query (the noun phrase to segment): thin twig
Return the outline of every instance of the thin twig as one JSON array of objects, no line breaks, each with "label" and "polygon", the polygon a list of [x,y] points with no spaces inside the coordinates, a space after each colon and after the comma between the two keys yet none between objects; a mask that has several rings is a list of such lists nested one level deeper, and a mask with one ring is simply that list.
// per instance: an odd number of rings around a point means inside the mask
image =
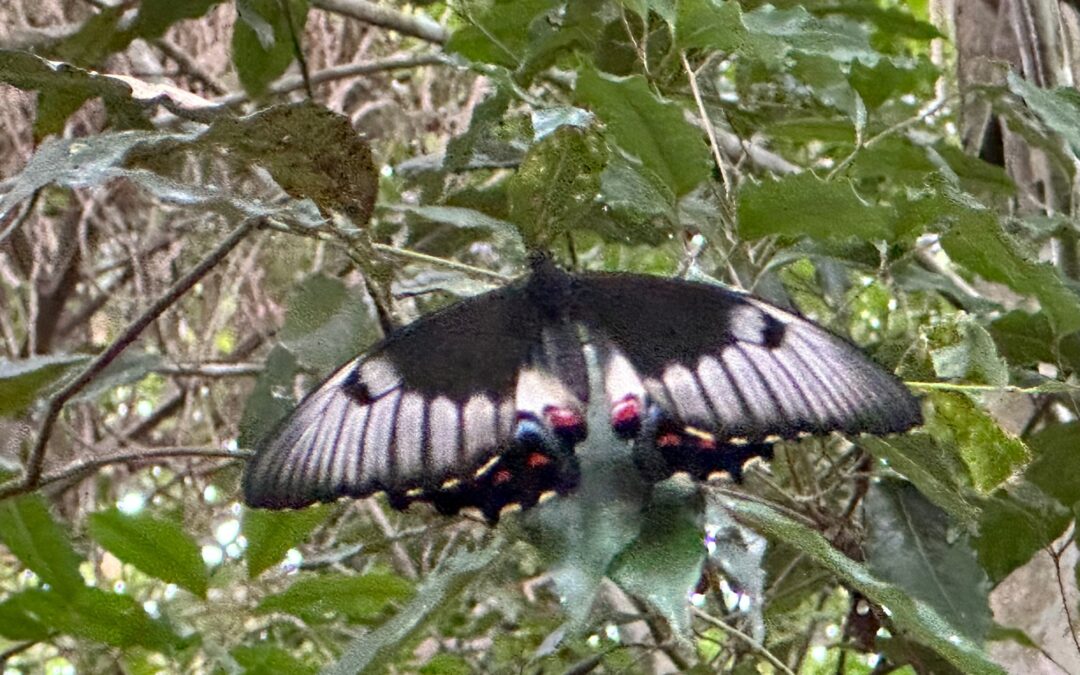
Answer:
[{"label": "thin twig", "polygon": [[311,6],[324,10],[348,16],[369,24],[393,30],[403,34],[438,44],[444,44],[449,38],[449,32],[442,26],[423,14],[412,15],[401,12],[384,5],[380,5],[366,0],[313,0]]},{"label": "thin twig", "polygon": [[23,494],[44,486],[78,478],[108,465],[135,462],[142,462],[183,457],[248,459],[252,452],[245,450],[230,450],[214,448],[184,447],[166,447],[124,452],[78,460],[60,469],[46,473],[40,477],[34,486],[28,486],[24,480],[0,488],[0,500]]},{"label": "thin twig", "polygon": [[[22,226],[29,218],[34,213],[37,202],[41,193],[41,187],[32,194],[24,212],[18,216],[14,218],[10,225],[0,233],[0,247],[16,232],[20,230]],[[0,218],[5,214],[0,213]]]},{"label": "thin twig", "polygon": [[123,352],[140,334],[148,326],[209,272],[230,252],[245,239],[252,230],[261,224],[261,219],[248,219],[234,230],[186,275],[176,282],[171,288],[130,324],[107,349],[94,358],[80,374],[50,398],[46,414],[42,421],[36,442],[28,458],[25,476],[20,486],[26,490],[31,490],[39,486],[46,449],[55,424],[64,405],[86,386]]},{"label": "thin twig", "polygon": [[693,606],[691,610],[694,615],[711,624],[735,636],[745,642],[752,650],[765,658],[779,670],[788,675],[795,675],[792,670],[762,644],[749,635],[722,620],[707,613]]},{"label": "thin twig", "polygon": [[410,250],[373,242],[372,248],[380,252],[408,260],[422,262],[452,270],[463,272],[471,276],[484,278],[502,282],[511,281],[512,277],[496,272]]},{"label": "thin twig", "polygon": [[[1039,385],[1025,388],[1014,385],[986,385],[939,382],[905,381],[906,385],[915,389],[967,392],[1004,392],[1028,394],[1039,394],[1050,393]],[[1069,390],[1080,389],[1080,387],[1055,380],[1055,384]]]},{"label": "thin twig", "polygon": [[865,142],[856,146],[851,153],[832,169],[825,180],[831,180],[852,163],[861,150],[871,147],[886,138],[933,115],[939,111],[946,105],[954,99],[950,96],[933,102],[913,116],[905,119],[887,128],[869,139]]},{"label": "thin twig", "polygon": [[151,370],[157,374],[175,376],[189,376],[213,378],[256,376],[262,373],[266,369],[262,363],[228,363],[214,362],[216,363],[168,364],[155,367]]},{"label": "thin twig", "polygon": [[1060,554],[1054,550],[1052,546],[1048,546],[1046,550],[1054,562],[1055,575],[1059,590],[1059,592],[1067,621],[1067,629],[1076,649],[1078,654],[1080,654],[1080,638],[1078,638],[1076,628],[1073,622],[1070,605],[1061,573],[1061,567]]},{"label": "thin twig", "polygon": [[[349,64],[326,68],[311,75],[310,80],[312,87],[328,82],[356,76],[396,70],[401,70],[433,65],[450,65],[448,57],[438,54],[423,54],[414,56],[392,57],[377,61]],[[269,87],[269,93],[279,95],[299,89],[306,85],[301,75],[291,75],[282,78]],[[214,99],[213,103],[224,106],[234,106],[249,100],[248,94],[242,92],[236,92]]]},{"label": "thin twig", "polygon": [[708,137],[710,146],[716,163],[720,171],[724,186],[724,193],[725,201],[730,201],[733,189],[731,177],[726,166],[726,162],[720,151],[720,147],[716,137],[714,129],[697,84],[696,75],[693,71],[686,57],[684,52],[680,52],[680,57],[688,78],[691,91],[698,108],[699,114]]}]

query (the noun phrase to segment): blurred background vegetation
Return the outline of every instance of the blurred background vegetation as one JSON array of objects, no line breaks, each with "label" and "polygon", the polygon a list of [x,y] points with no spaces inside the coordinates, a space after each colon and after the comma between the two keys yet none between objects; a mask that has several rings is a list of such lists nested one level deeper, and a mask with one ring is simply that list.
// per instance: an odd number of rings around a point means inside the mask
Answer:
[{"label": "blurred background vegetation", "polygon": [[[1080,503],[1076,371],[1080,361],[1077,228],[1080,43],[1075,5],[1051,0],[775,0],[464,0],[408,3],[355,0],[9,0],[0,7],[0,659],[6,672],[212,673],[399,672],[662,672],[815,673],[1080,672],[1075,514]],[[719,280],[799,311],[855,341],[922,395],[927,425],[901,438],[816,439],[784,446],[737,485],[719,478],[703,488],[708,516],[681,551],[659,550],[636,585],[614,573],[585,623],[560,633],[566,617],[541,551],[469,518],[441,518],[423,506],[398,514],[381,497],[287,513],[246,512],[238,502],[238,474],[247,451],[319,378],[378,339],[387,328],[515,277],[530,246],[550,246],[567,266]],[[664,561],[685,553],[701,568],[694,583],[663,576]]]}]

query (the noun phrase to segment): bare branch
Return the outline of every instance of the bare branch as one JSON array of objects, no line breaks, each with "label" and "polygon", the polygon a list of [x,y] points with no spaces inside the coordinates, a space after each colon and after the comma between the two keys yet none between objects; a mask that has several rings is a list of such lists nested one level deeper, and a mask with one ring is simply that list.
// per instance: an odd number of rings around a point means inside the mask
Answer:
[{"label": "bare branch", "polygon": [[0,500],[26,493],[47,485],[77,479],[109,465],[133,462],[157,462],[161,460],[187,457],[206,458],[247,459],[252,454],[248,450],[229,450],[217,448],[182,447],[165,447],[128,452],[116,453],[99,457],[88,458],[76,461],[60,469],[41,475],[34,486],[28,485],[26,481],[0,488]]},{"label": "bare branch", "polygon": [[246,221],[234,230],[212,251],[186,275],[176,282],[171,288],[130,324],[110,346],[91,361],[89,365],[73,380],[50,398],[46,414],[41,424],[37,440],[27,461],[26,474],[19,487],[32,491],[39,484],[46,448],[55,424],[64,405],[99,374],[137,338],[139,334],[210,271],[256,227],[261,225],[261,219]]},{"label": "bare branch", "polygon": [[400,33],[438,44],[446,43],[448,36],[446,29],[425,15],[411,15],[365,0],[315,0],[310,4],[317,8],[351,17],[366,23],[394,30]]}]

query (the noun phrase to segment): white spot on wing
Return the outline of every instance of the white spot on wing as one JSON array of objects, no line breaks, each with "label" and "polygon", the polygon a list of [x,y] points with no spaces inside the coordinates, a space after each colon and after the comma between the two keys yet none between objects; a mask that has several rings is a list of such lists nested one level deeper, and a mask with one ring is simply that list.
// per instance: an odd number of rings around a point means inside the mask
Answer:
[{"label": "white spot on wing", "polygon": [[388,457],[394,426],[394,417],[400,390],[377,400],[371,407],[364,442],[364,450],[362,458],[362,474],[370,481],[376,481],[386,486],[392,478],[389,474]]},{"label": "white spot on wing", "polygon": [[457,404],[445,397],[440,396],[430,404],[428,438],[430,452],[431,470],[438,476],[444,476],[453,472],[459,460],[459,446],[461,431],[459,416],[459,410]]},{"label": "white spot on wing", "polygon": [[614,405],[629,396],[634,396],[640,401],[645,399],[645,387],[637,372],[627,358],[619,351],[612,346],[607,346],[608,353],[604,378],[605,387],[608,398],[609,405]]},{"label": "white spot on wing", "polygon": [[713,403],[713,407],[721,417],[720,426],[725,432],[730,432],[736,429],[743,430],[753,421],[747,418],[749,412],[745,411],[732,382],[716,357],[707,355],[700,359],[698,366],[698,376],[706,393]]},{"label": "white spot on wing", "polygon": [[717,423],[712,414],[701,390],[696,383],[694,375],[689,369],[680,364],[674,364],[665,369],[664,376],[664,381],[672,397],[678,416],[684,423],[713,429]]},{"label": "white spot on wing", "polygon": [[423,443],[425,404],[423,396],[414,392],[408,392],[403,395],[399,406],[396,423],[395,451],[397,464],[396,474],[393,478],[396,484],[412,484],[423,474]]},{"label": "white spot on wing", "polygon": [[494,448],[497,443],[495,424],[495,407],[486,395],[478,394],[471,397],[464,407],[463,414],[464,441],[466,460],[470,465],[481,456],[483,452]]},{"label": "white spot on wing", "polygon": [[367,387],[373,398],[378,398],[402,383],[397,370],[388,358],[377,356],[373,356],[363,362],[360,366],[360,379]]}]

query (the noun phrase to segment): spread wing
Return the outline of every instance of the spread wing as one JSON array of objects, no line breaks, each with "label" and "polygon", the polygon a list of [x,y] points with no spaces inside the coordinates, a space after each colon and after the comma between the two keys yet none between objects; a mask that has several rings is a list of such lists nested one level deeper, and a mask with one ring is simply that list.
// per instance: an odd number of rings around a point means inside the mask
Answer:
[{"label": "spread wing", "polygon": [[583,324],[605,356],[606,380],[613,425],[664,451],[670,470],[689,470],[702,476],[719,469],[736,474],[746,456],[767,455],[771,439],[832,432],[887,434],[901,432],[921,423],[920,405],[899,379],[869,358],[854,345],[806,319],[748,295],[705,284],[668,279],[618,274],[586,274],[575,278],[571,317]]},{"label": "spread wing", "polygon": [[396,507],[416,499],[431,500],[441,511],[454,512],[464,506],[478,506],[493,520],[507,503],[534,503],[543,491],[571,488],[576,476],[572,450],[552,436],[550,422],[581,423],[575,434],[584,436],[582,392],[571,390],[546,364],[566,362],[559,350],[580,354],[580,345],[573,336],[551,330],[533,305],[523,301],[520,286],[512,286],[455,304],[419,320],[388,337],[371,351],[340,368],[306,397],[260,447],[245,469],[244,500],[253,507],[296,508],[315,502],[387,492]]}]

